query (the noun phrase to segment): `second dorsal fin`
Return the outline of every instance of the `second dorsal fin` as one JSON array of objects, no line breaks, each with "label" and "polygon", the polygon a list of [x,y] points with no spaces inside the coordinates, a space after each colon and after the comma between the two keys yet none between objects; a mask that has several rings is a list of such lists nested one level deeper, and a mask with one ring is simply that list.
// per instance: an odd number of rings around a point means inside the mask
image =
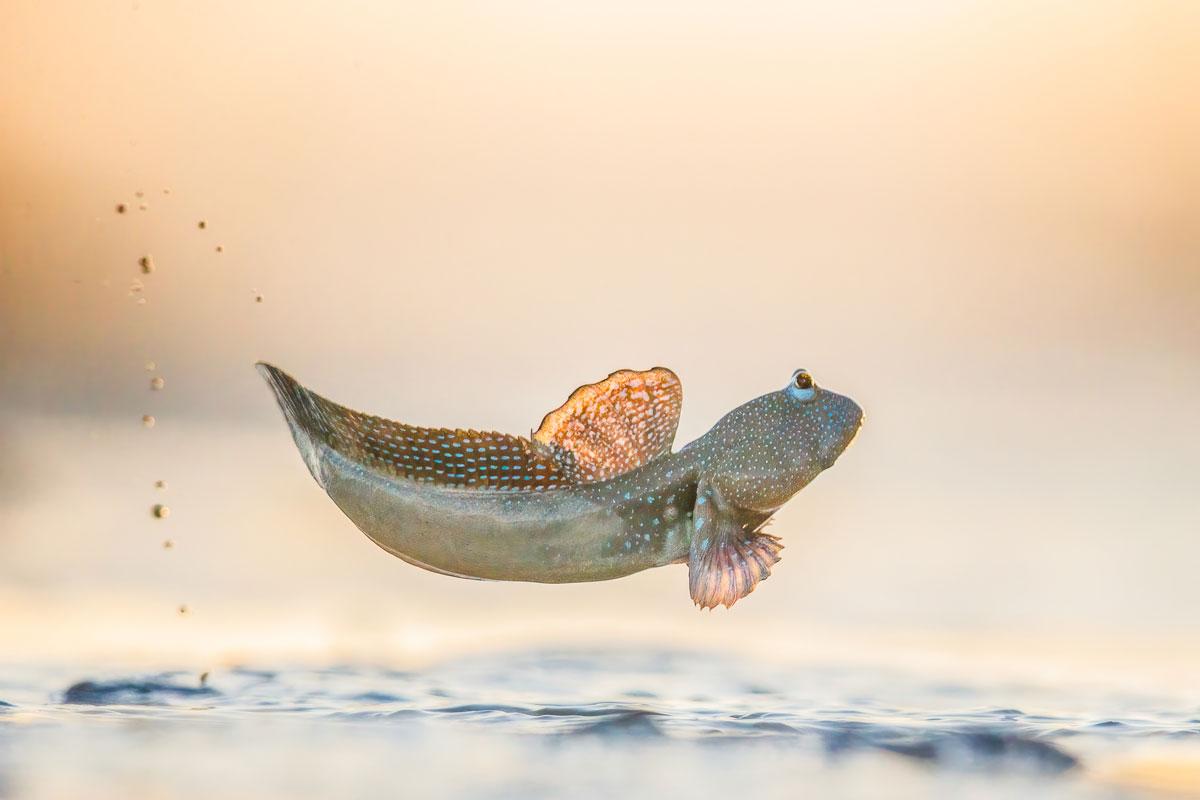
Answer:
[{"label": "second dorsal fin", "polygon": [[596,383],[578,387],[560,408],[546,415],[532,439],[535,448],[543,455],[553,459],[567,478],[576,484],[603,481],[638,467],[670,451],[678,424],[682,402],[682,386],[677,376],[669,369],[658,367],[645,371],[621,370]]}]

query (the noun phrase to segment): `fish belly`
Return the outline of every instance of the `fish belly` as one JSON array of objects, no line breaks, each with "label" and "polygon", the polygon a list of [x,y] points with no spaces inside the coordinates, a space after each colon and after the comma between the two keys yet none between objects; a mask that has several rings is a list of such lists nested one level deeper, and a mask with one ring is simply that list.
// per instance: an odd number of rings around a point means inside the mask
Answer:
[{"label": "fish belly", "polygon": [[617,578],[672,561],[658,552],[632,551],[621,544],[627,538],[620,517],[573,489],[544,492],[500,492],[432,486],[383,476],[329,449],[321,447],[319,470],[313,472],[334,502],[359,529],[384,550],[412,564],[436,572],[465,578],[556,583],[593,581]]}]

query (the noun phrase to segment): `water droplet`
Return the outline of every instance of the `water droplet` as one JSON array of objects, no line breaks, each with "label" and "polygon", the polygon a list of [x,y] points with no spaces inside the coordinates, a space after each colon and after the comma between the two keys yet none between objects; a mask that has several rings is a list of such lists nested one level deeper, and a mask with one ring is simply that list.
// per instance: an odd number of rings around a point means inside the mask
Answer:
[{"label": "water droplet", "polygon": [[264,299],[263,295],[259,294],[260,295],[256,295],[255,300],[256,303],[263,303]]},{"label": "water droplet", "polygon": [[148,428],[152,428],[155,426],[156,420],[153,415],[145,414],[142,418],[143,425]]},{"label": "water droplet", "polygon": [[160,479],[155,481],[154,485],[156,489],[163,490],[167,490],[167,481]]},{"label": "water droplet", "polygon": [[172,192],[170,188],[163,188],[163,190],[162,191],[164,195],[168,195]]},{"label": "water droplet", "polygon": [[198,228],[202,230],[207,228],[207,221],[205,220],[199,220],[198,223]]},{"label": "water droplet", "polygon": [[127,208],[124,203],[118,203],[115,208],[116,212],[119,214],[123,214],[126,212]]},{"label": "water droplet", "polygon": [[149,274],[153,272],[155,268],[155,265],[151,255],[148,254],[141,257],[138,262],[141,268],[141,271],[145,274]]},{"label": "water droplet", "polygon": [[160,376],[156,376],[150,380],[150,386],[152,390],[160,390],[164,388],[165,384],[165,380]]},{"label": "water droplet", "polygon": [[163,541],[162,546],[165,549],[171,549],[175,546],[173,540],[168,539]]},{"label": "water droplet", "polygon": [[185,604],[181,604],[178,609],[178,613],[181,615],[185,615],[189,613],[189,607]]},{"label": "water droplet", "polygon": [[155,517],[159,519],[166,519],[170,514],[170,508],[162,504],[155,504],[152,508],[152,512]]},{"label": "water droplet", "polygon": [[150,360],[145,363],[145,371],[153,372],[157,368],[156,361]]},{"label": "water droplet", "polygon": [[223,253],[224,249],[223,245],[216,245],[215,249],[217,253]]},{"label": "water droplet", "polygon": [[145,191],[139,190],[135,192],[135,196],[139,198],[141,198],[144,196],[144,192]]},{"label": "water droplet", "polygon": [[140,203],[139,206],[139,210],[143,211],[148,210],[148,205],[145,203]]}]

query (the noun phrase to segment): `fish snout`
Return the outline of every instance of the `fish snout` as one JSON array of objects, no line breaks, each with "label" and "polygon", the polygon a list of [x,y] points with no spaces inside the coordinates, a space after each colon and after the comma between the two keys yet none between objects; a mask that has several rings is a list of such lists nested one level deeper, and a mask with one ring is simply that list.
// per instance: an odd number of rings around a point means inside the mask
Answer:
[{"label": "fish snout", "polygon": [[853,422],[853,429],[852,438],[862,426],[865,420],[865,415],[863,410],[854,400],[848,400],[852,409],[851,415]]},{"label": "fish snout", "polygon": [[847,448],[855,438],[863,423],[864,417],[863,409],[854,401],[846,396],[831,394],[824,416],[823,459],[825,468],[830,467]]}]

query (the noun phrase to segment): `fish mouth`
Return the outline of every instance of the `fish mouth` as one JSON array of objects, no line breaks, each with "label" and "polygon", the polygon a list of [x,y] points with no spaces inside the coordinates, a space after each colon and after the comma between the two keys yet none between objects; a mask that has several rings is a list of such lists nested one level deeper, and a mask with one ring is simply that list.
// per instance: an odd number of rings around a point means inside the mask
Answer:
[{"label": "fish mouth", "polygon": [[857,423],[851,431],[845,444],[842,449],[842,452],[845,452],[857,438],[857,436],[865,421],[865,415],[860,410]]},{"label": "fish mouth", "polygon": [[833,466],[839,457],[849,449],[851,445],[856,439],[865,419],[865,416],[860,409],[857,422],[849,432],[840,448],[824,462],[823,469],[827,469]]}]

